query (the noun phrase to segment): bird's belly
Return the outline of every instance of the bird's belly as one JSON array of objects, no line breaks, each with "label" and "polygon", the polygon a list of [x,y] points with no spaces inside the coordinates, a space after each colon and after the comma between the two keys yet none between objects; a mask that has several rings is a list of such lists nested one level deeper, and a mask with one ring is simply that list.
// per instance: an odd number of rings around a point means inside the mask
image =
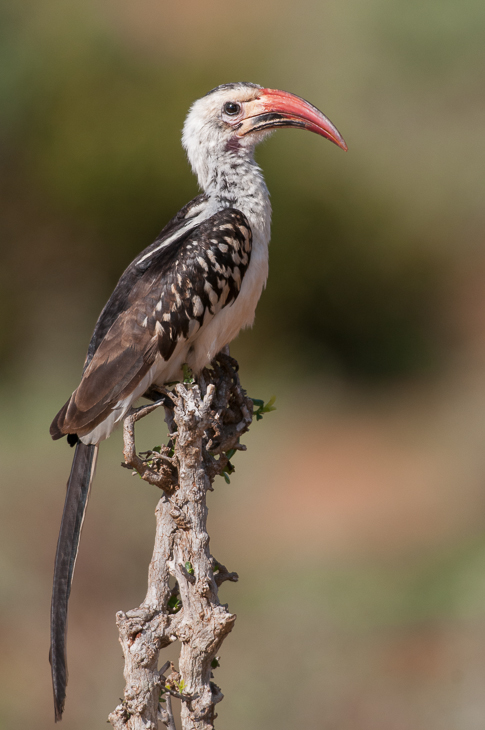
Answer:
[{"label": "bird's belly", "polygon": [[193,371],[197,373],[214,359],[215,355],[219,352],[236,337],[241,329],[251,326],[254,320],[256,307],[267,279],[268,269],[267,252],[262,251],[262,255],[254,255],[242,283],[240,292],[235,301],[220,310],[207,325],[203,326],[195,336],[188,354],[187,362]]}]

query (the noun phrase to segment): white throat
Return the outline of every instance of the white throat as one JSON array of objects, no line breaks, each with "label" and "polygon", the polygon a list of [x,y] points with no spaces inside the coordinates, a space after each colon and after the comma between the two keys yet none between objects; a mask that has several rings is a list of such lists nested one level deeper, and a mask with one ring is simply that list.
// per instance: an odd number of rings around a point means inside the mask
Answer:
[{"label": "white throat", "polygon": [[233,207],[239,210],[247,217],[253,232],[253,236],[262,239],[268,245],[270,236],[271,208],[269,194],[261,169],[254,160],[253,149],[244,149],[237,152],[228,152],[213,165],[208,166],[208,175],[203,181],[199,176],[199,182],[213,205],[219,209],[227,207]]},{"label": "white throat", "polygon": [[268,245],[270,237],[271,209],[268,190],[261,169],[255,161],[253,147],[241,147],[236,150],[230,149],[218,154],[213,150],[207,149],[208,145],[199,145],[194,149],[186,149],[192,168],[198,179],[199,185],[209,198],[210,215],[223,208],[232,207],[237,208],[247,217],[253,232],[253,237]]}]

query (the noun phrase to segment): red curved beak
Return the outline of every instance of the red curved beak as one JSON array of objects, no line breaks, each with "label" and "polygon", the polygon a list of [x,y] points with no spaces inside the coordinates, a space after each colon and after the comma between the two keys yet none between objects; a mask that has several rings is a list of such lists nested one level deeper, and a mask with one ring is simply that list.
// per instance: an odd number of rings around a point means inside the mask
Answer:
[{"label": "red curved beak", "polygon": [[240,132],[242,136],[254,131],[282,127],[296,127],[303,128],[327,138],[345,151],[348,149],[344,139],[336,128],[326,116],[314,106],[302,98],[285,91],[264,88],[257,99],[248,104],[248,115],[243,121]]}]

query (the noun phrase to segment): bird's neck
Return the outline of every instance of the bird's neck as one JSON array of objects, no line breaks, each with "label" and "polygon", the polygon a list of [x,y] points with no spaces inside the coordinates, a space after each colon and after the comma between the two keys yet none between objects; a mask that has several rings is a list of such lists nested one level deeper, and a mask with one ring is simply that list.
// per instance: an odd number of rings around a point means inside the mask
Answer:
[{"label": "bird's neck", "polygon": [[228,151],[224,157],[219,157],[216,164],[208,165],[203,175],[199,175],[199,181],[210,201],[210,206],[218,210],[229,207],[234,207],[241,211],[247,218],[253,231],[253,237],[256,236],[267,244],[270,237],[271,209],[268,190],[265,183],[262,172],[253,157],[252,150],[240,150],[236,152]]}]

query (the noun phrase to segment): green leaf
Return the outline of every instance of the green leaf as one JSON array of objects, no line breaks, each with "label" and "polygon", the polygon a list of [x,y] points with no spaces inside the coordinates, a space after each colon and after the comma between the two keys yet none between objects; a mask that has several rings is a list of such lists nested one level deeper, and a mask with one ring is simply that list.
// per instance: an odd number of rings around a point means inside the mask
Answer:
[{"label": "green leaf", "polygon": [[222,475],[224,478],[227,484],[230,484],[230,479],[226,471],[223,471]]},{"label": "green leaf", "polygon": [[180,609],[182,607],[182,603],[179,597],[175,595],[174,595],[172,596],[171,596],[167,604],[168,609],[173,613],[177,613]]},{"label": "green leaf", "polygon": [[183,383],[186,384],[192,384],[196,381],[194,381],[194,377],[191,369],[185,362],[182,366],[183,376]]},{"label": "green leaf", "polygon": [[269,412],[274,411],[277,409],[274,405],[277,396],[273,395],[268,402],[264,407],[264,412]]},{"label": "green leaf", "polygon": [[211,661],[211,668],[214,669],[215,669],[221,666],[218,660],[220,658],[216,657]]},{"label": "green leaf", "polygon": [[186,562],[185,565],[185,567],[187,571],[190,575],[194,575],[194,570],[191,563],[190,562]]},{"label": "green leaf", "polygon": [[274,406],[275,401],[277,396],[272,396],[266,405],[263,400],[255,399],[251,399],[253,402],[253,404],[258,406],[257,410],[254,411],[253,414],[256,418],[257,421],[261,420],[264,414],[276,410]]}]

